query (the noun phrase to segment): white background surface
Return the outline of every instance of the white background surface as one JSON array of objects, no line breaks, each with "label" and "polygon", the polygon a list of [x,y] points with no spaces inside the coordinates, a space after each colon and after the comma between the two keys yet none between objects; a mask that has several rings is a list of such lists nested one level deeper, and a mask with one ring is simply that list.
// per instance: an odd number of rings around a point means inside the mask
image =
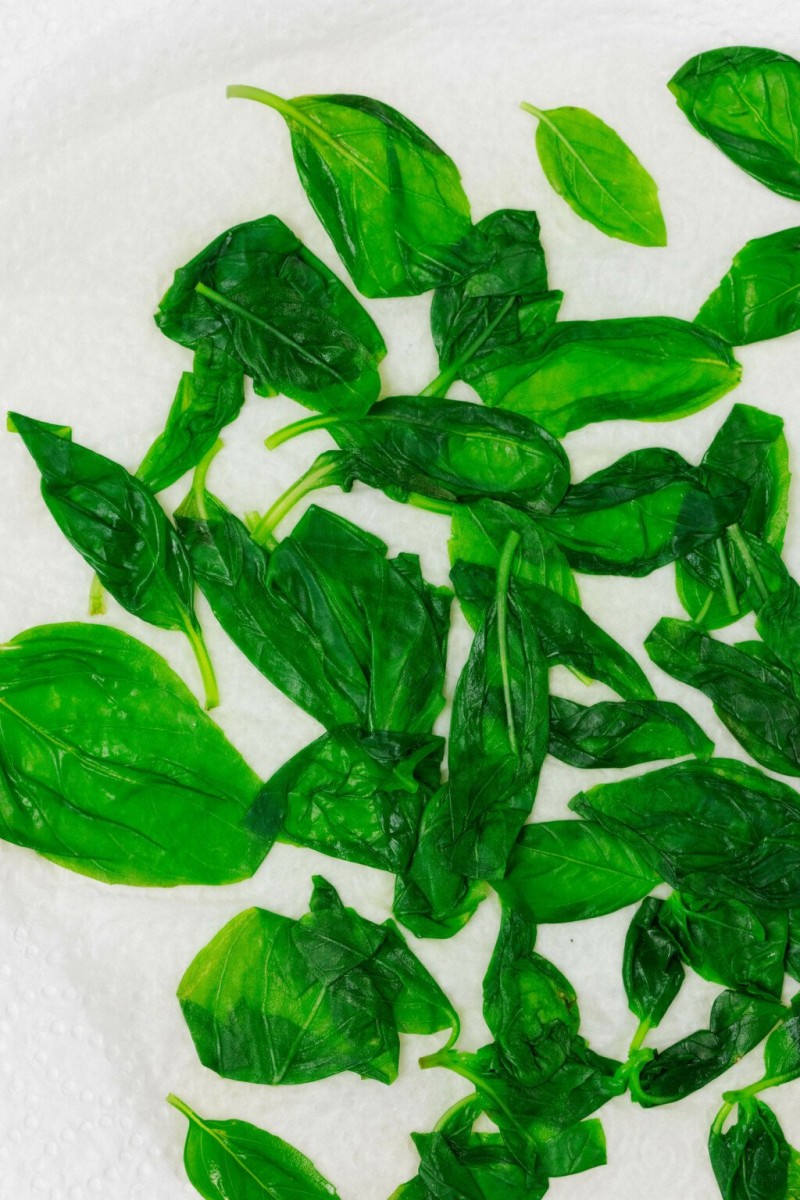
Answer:
[{"label": "white background surface", "polygon": [[[237,222],[275,211],[335,270],[342,270],[296,179],[284,126],[274,112],[223,97],[226,83],[252,83],[285,95],[343,90],[377,96],[416,120],[460,165],[476,220],[500,205],[538,209],[553,287],[565,289],[564,318],[670,313],[690,319],[745,240],[798,223],[799,209],[751,180],[691,129],[665,88],[669,76],[694,52],[730,43],[768,45],[800,56],[800,19],[795,3],[751,0],[535,0],[326,0],[169,0],[48,0],[20,5],[0,3],[2,178],[0,269],[2,406],[74,426],[76,438],[133,468],[161,424],[189,354],[160,336],[150,317],[174,270],[217,234]],[[249,1118],[301,1147],[348,1200],[383,1200],[417,1169],[409,1130],[427,1130],[466,1086],[453,1075],[418,1072],[415,1059],[443,1038],[405,1040],[399,1081],[390,1088],[345,1075],[315,1085],[270,1089],[220,1080],[199,1064],[173,995],[177,982],[196,951],[234,914],[256,903],[296,917],[305,911],[312,871],[323,872],[363,914],[382,921],[390,912],[392,882],[384,874],[277,846],[253,880],[231,888],[164,891],[113,888],[70,874],[16,847],[0,845],[0,1193],[16,1200],[190,1200],[181,1160],[185,1121],[162,1101],[171,1089],[207,1116]],[[659,182],[669,235],[667,250],[643,249],[608,239],[573,214],[545,184],[533,151],[533,121],[517,109],[522,98],[542,107],[587,106],[617,129]],[[622,1098],[603,1110],[610,1166],[551,1185],[558,1200],[704,1200],[716,1194],[704,1144],[722,1090],[760,1075],[760,1050],[723,1080],[677,1106],[645,1113]],[[39,623],[83,618],[89,574],[41,504],[35,469],[17,439],[0,436],[1,639]],[[585,1031],[597,1050],[623,1057],[635,1023],[625,1007],[619,961],[630,910],[594,922],[542,929],[539,944],[579,988]],[[312,721],[271,688],[224,637],[200,605],[224,697],[216,716],[255,768],[266,776],[319,732]],[[264,507],[328,442],[307,437],[268,456],[262,437],[303,412],[289,401],[251,399],[214,467],[210,486],[237,511]],[[696,460],[733,403],[730,398],[678,425],[593,425],[566,440],[577,479],[635,446],[663,444]],[[464,1013],[464,1048],[484,1042],[479,986],[498,923],[490,901],[455,941],[414,945]],[[643,581],[582,580],[585,607],[646,665],[641,641],[661,614],[680,614],[669,567]],[[357,488],[351,497],[325,493],[321,501],[382,535],[392,548],[419,551],[429,578],[445,581],[447,522]],[[385,392],[417,392],[436,372],[424,298],[366,303],[388,339]],[[791,448],[800,447],[797,383],[800,336],[741,350],[746,375],[734,398],[784,415]],[[704,1023],[715,989],[692,978],[653,1041],[660,1046]],[[548,761],[536,808],[540,819],[564,815],[570,795],[598,779]],[[196,670],[182,638],[146,628],[111,603],[107,620],[154,644],[193,686]],[[738,752],[703,699],[647,667],[661,697],[680,699],[717,739],[718,753]],[[790,1139],[800,1143],[797,1089],[770,1094]],[[452,642],[454,672],[468,644],[460,624]],[[789,560],[800,566],[800,532],[790,523]],[[166,497],[177,504],[185,484]]]}]

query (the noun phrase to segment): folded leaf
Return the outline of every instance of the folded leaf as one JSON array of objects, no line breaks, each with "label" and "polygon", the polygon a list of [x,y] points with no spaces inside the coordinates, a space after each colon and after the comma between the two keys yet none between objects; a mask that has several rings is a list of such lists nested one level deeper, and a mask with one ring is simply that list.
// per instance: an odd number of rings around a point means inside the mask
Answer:
[{"label": "folded leaf", "polygon": [[178,997],[201,1062],[224,1077],[264,1084],[289,1084],[318,1080],[347,1070],[390,1084],[397,1075],[400,1033],[431,1033],[450,1027],[456,1037],[459,1023],[449,1002],[431,976],[410,951],[391,921],[379,926],[343,906],[334,888],[316,876],[309,913],[298,921],[254,907],[230,921],[195,958],[179,984]]},{"label": "folded leaf", "polygon": [[425,133],[391,106],[363,96],[346,95],[307,96],[286,100],[253,87],[229,87],[227,95],[254,100],[275,109],[283,116],[290,131],[295,164],[307,196],[358,289],[369,297],[417,295],[457,275],[459,264],[451,249],[470,229],[470,208],[455,164]]},{"label": "folded leaf", "polygon": [[543,924],[580,920],[607,914],[641,899],[659,882],[659,876],[648,864],[645,858],[621,838],[615,838],[596,822],[564,820],[532,823],[525,826],[511,854],[506,879],[493,885],[504,904]]},{"label": "folded leaf", "polygon": [[638,317],[606,320],[557,322],[538,334],[523,338],[512,347],[500,348],[471,365],[464,375],[487,405],[499,406],[528,416],[557,437],[594,422],[623,419],[658,421],[678,419],[708,406],[738,384],[742,372],[728,344],[707,329],[670,317]]},{"label": "folded leaf", "polygon": [[791,1150],[773,1113],[765,1104],[754,1098],[739,1106],[736,1124],[724,1132],[717,1118],[709,1134],[709,1156],[723,1200],[793,1200],[793,1192],[787,1191]]},{"label": "folded leaf", "polygon": [[800,992],[793,999],[788,1013],[766,1041],[764,1052],[765,1076],[760,1086],[779,1086],[800,1077]]},{"label": "folded leaf", "polygon": [[525,102],[523,109],[537,117],[536,150],[548,182],[579,216],[589,221],[609,236],[644,246],[666,246],[666,231],[659,203],[656,184],[637,158],[614,130],[587,109],[564,107],[542,111]]},{"label": "folded leaf", "polygon": [[37,627],[15,637],[0,653],[0,765],[4,782],[0,802],[0,838],[32,849],[60,865],[105,882],[141,886],[232,883],[252,876],[275,839],[282,814],[265,806],[259,835],[244,828],[244,816],[258,793],[260,781],[160,656],[142,643],[114,628],[92,625],[68,624]]},{"label": "folded leaf", "polygon": [[580,768],[622,768],[660,759],[679,758],[690,754],[706,760],[713,751],[713,744],[696,723],[680,706],[656,700],[628,700],[620,702],[603,702],[587,707],[556,696],[550,697],[549,753],[564,762]]},{"label": "folded leaf", "polygon": [[336,276],[274,215],[236,226],[222,234],[176,273],[174,281],[160,303],[155,322],[168,337],[193,349],[207,342],[238,361],[260,395],[283,393],[309,407],[325,412],[363,413],[377,397],[381,386],[377,367],[387,350],[373,320]]},{"label": "folded leaf", "polygon": [[794,199],[800,199],[800,153],[798,149],[798,129],[800,125],[800,63],[786,54],[768,49],[740,46],[733,46],[706,51],[687,61],[670,81],[668,85],[682,110],[695,128],[745,171],[774,191]]},{"label": "folded leaf", "polygon": [[626,936],[622,971],[625,990],[630,1010],[639,1020],[645,1030],[658,1026],[683,985],[684,973],[677,945],[663,924],[664,901],[648,896],[642,903],[631,922]]}]

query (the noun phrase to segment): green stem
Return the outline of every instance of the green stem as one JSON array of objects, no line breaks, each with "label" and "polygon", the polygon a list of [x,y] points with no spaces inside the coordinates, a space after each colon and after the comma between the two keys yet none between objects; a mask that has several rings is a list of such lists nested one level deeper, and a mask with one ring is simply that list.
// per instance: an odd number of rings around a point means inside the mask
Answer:
[{"label": "green stem", "polygon": [[640,1022],[630,1044],[629,1051],[629,1057],[640,1050],[652,1026],[650,1018],[643,1018]]},{"label": "green stem", "polygon": [[792,1074],[766,1077],[739,1090],[723,1093],[723,1099],[731,1104],[745,1102],[752,1097],[765,1090],[780,1086],[791,1081],[796,1077]]},{"label": "green stem", "polygon": [[734,1107],[734,1103],[728,1102],[724,1102],[716,1116],[712,1125],[712,1132],[717,1135],[721,1134],[724,1125],[727,1119]]},{"label": "green stem", "polygon": [[413,492],[407,494],[405,502],[418,508],[429,511],[446,515],[452,517],[456,511],[457,505],[453,502],[427,496]]},{"label": "green stem", "polygon": [[512,565],[520,540],[520,533],[513,529],[506,537],[497,571],[496,586],[497,631],[498,635],[500,663],[505,709],[511,750],[516,756],[518,749],[515,729],[508,658],[507,619],[508,591]]},{"label": "green stem", "polygon": [[766,602],[770,595],[762,575],[755,561],[741,529],[737,523],[728,527],[728,532],[731,536],[760,595],[762,602]]},{"label": "green stem", "polygon": [[253,528],[251,535],[256,543],[272,550],[277,544],[273,531],[297,503],[307,494],[334,482],[340,469],[339,462],[325,462],[321,464],[318,461],[279,497]]},{"label": "green stem", "polygon": [[92,578],[89,593],[89,616],[96,616],[105,614],[106,609],[104,589],[99,576],[95,573]]},{"label": "green stem", "polygon": [[166,1102],[176,1109],[189,1119],[194,1121],[198,1120],[197,1115],[186,1103],[172,1093],[166,1097]]},{"label": "green stem", "polygon": [[726,604],[731,615],[735,616],[739,614],[739,607],[736,592],[725,543],[721,537],[716,537],[715,544],[719,567],[723,582]]},{"label": "green stem", "polygon": [[347,419],[341,416],[324,414],[303,419],[282,428],[265,439],[265,444],[268,449],[272,450],[306,432],[319,428],[327,428],[332,424],[342,422]]},{"label": "green stem", "polygon": [[438,1132],[447,1125],[449,1121],[465,1108],[473,1104],[478,1097],[476,1091],[464,1097],[451,1106],[440,1118],[436,1123],[434,1127],[434,1132]]},{"label": "green stem", "polygon": [[510,296],[500,308],[495,316],[481,333],[471,342],[457,360],[441,373],[424,388],[420,394],[426,396],[443,397],[454,381],[459,378],[459,374],[462,369],[488,339],[517,300],[517,296]]},{"label": "green stem", "polygon": [[208,514],[205,500],[206,488],[206,478],[212,461],[223,448],[224,442],[218,438],[215,443],[197,465],[192,478],[191,491],[198,514],[202,520],[207,520]]},{"label": "green stem", "polygon": [[185,631],[194,652],[200,671],[205,693],[205,707],[208,711],[219,705],[219,692],[214,670],[201,631],[187,619],[185,627]]}]

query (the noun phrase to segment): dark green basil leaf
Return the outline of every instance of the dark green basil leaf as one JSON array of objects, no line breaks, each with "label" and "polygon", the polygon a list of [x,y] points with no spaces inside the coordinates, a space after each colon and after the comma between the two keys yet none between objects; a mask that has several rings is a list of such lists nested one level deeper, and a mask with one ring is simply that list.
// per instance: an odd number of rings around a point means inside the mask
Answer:
[{"label": "dark green basil leaf", "polygon": [[398,878],[392,910],[396,918],[417,936],[442,939],[451,937],[467,923],[488,893],[488,884],[469,878],[452,867],[458,816],[453,810],[449,785],[444,785],[431,798],[424,809],[412,861],[405,874]]},{"label": "dark green basil leaf", "polygon": [[[452,565],[459,561],[497,569],[508,534],[515,531],[520,535],[519,549],[511,568],[514,576],[550,589],[576,605],[580,603],[578,587],[565,555],[536,518],[506,504],[491,499],[457,505],[453,513],[448,548]],[[464,611],[474,628],[480,626],[481,614],[467,604]]]},{"label": "dark green basil leaf", "polygon": [[800,983],[800,909],[790,909],[788,913],[789,928],[786,961],[786,972],[794,979]]},{"label": "dark green basil leaf", "polygon": [[645,648],[653,661],[672,676],[698,689],[712,700],[715,713],[749,754],[760,764],[778,773],[800,776],[800,700],[795,693],[791,674],[779,663],[771,664],[761,652],[751,654],[748,642],[734,647],[718,641],[688,622],[663,617],[645,640]]},{"label": "dark green basil leaf", "polygon": [[549,291],[544,252],[539,238],[540,226],[535,212],[505,209],[492,213],[476,224],[454,250],[461,261],[461,279],[436,289],[431,308],[431,332],[438,352],[441,375],[425,389],[427,394],[444,394],[451,383],[463,374],[470,364],[501,348],[512,346],[524,335],[539,331],[555,320],[562,298],[562,292]]},{"label": "dark green basil leaf", "polygon": [[254,100],[273,108],[283,116],[290,131],[295,164],[307,196],[360,292],[369,297],[415,295],[450,279],[459,269],[451,249],[470,229],[470,208],[455,164],[423,131],[389,105],[358,95],[302,96],[289,101],[253,87],[229,87],[228,95]]},{"label": "dark green basil leaf", "polygon": [[785,956],[787,951],[787,915],[785,911],[748,905],[736,899],[713,900],[673,891],[661,911],[661,924],[679,948],[683,960],[705,979],[745,994],[780,997],[783,985]]},{"label": "dark green basil leaf", "polygon": [[275,838],[281,813],[265,809],[259,837],[244,828],[243,819],[258,792],[260,781],[160,656],[136,639],[110,627],[76,624],[41,626],[16,636],[0,652],[0,764],[4,781],[0,803],[0,838],[32,849],[60,865],[105,882],[141,886],[232,883],[252,876]]},{"label": "dark green basil leaf", "polygon": [[725,1132],[715,1121],[709,1136],[709,1153],[712,1166],[723,1200],[792,1200],[792,1192],[787,1192],[789,1163],[791,1152],[778,1122],[771,1110],[763,1103],[754,1098],[739,1106],[736,1124]]},{"label": "dark green basil leaf", "polygon": [[600,1120],[594,1118],[581,1121],[541,1143],[539,1151],[544,1170],[548,1177],[561,1177],[579,1173],[607,1163],[605,1132]]},{"label": "dark green basil leaf", "polygon": [[628,767],[649,761],[694,755],[705,760],[713,753],[713,744],[693,719],[679,705],[655,700],[630,700],[619,702],[603,702],[587,707],[559,697],[550,696],[549,752],[561,761],[580,768]]},{"label": "dark green basil leaf", "polygon": [[740,515],[745,497],[744,487],[734,478],[689,465],[680,455],[670,450],[654,448],[634,451],[570,488],[556,511],[542,518],[544,526],[561,546],[574,569],[590,573],[642,576],[676,559],[711,536],[717,536]]},{"label": "dark green basil leaf", "polygon": [[464,374],[486,404],[501,407],[526,415],[558,437],[593,422],[619,419],[670,420],[689,415],[711,404],[738,384],[742,372],[728,344],[704,328],[672,317],[637,317],[611,320],[558,322],[541,332],[485,356]]},{"label": "dark green basil leaf", "polygon": [[[774,656],[796,676],[800,671],[800,588],[795,580],[790,577],[784,567],[779,585],[758,605],[756,619],[756,630]],[[773,554],[769,561],[770,567],[774,565],[777,555]],[[762,584],[761,592],[765,590]]]},{"label": "dark green basil leaf", "polygon": [[534,803],[539,773],[548,745],[548,666],[532,622],[525,609],[514,604],[508,595],[509,566],[516,547],[517,534],[511,534],[497,576],[497,595],[474,639],[471,651],[455,688],[448,751],[450,805],[454,819],[452,868],[474,879],[502,879],[512,846]]},{"label": "dark green basil leaf", "polygon": [[800,1077],[800,992],[792,1000],[789,1012],[781,1023],[771,1034],[767,1040],[764,1051],[765,1074],[764,1082],[768,1082],[769,1086],[778,1086]]},{"label": "dark green basil leaf", "polygon": [[786,1010],[777,1000],[743,996],[727,990],[717,998],[712,1007],[708,1029],[698,1031],[657,1053],[635,1073],[631,1080],[632,1098],[645,1107],[675,1102],[703,1087],[726,1071],[763,1040]]},{"label": "dark green basil leaf", "polygon": [[577,813],[600,823],[610,834],[630,842],[668,884],[702,897],[738,899],[745,903],[781,909],[800,903],[800,802],[791,788],[736,760],[713,759],[705,763],[690,760],[619,782],[599,785],[572,798],[569,806]]},{"label": "dark green basil leaf", "polygon": [[663,925],[664,901],[653,897],[646,897],[633,918],[626,934],[622,973],[629,1008],[646,1030],[658,1026],[683,985],[684,973],[677,945]]},{"label": "dark green basil leaf", "polygon": [[521,108],[538,118],[535,143],[538,156],[548,182],[579,216],[590,222],[609,236],[644,246],[666,246],[667,237],[655,182],[626,144],[612,128],[588,110],[575,107],[564,107],[542,111],[525,102]]},{"label": "dark green basil leaf", "polygon": [[192,371],[183,373],[163,431],[151,445],[136,473],[155,493],[168,487],[197,465],[213,447],[221,430],[236,418],[244,402],[243,371],[238,362],[211,341],[199,341],[196,346]]},{"label": "dark green basil leaf", "polygon": [[339,858],[396,873],[404,872],[410,863],[424,806],[438,786],[444,741],[433,735],[364,731],[348,725],[327,733],[294,756],[264,785],[246,823],[257,832],[273,811],[284,812],[281,839]]},{"label": "dark green basil leaf", "polygon": [[525,826],[511,854],[506,879],[494,885],[504,904],[529,916],[531,920],[544,924],[586,919],[607,914],[641,899],[659,882],[659,876],[647,863],[646,859],[622,839],[612,836],[599,824],[589,821],[564,820],[532,823]]},{"label": "dark green basil leaf", "polygon": [[730,269],[702,306],[696,318],[696,322],[714,331],[733,345],[738,346],[785,335],[800,328],[800,228],[794,227],[767,236],[751,240],[735,255]]},{"label": "dark green basil leaf", "polygon": [[706,51],[687,61],[669,82],[669,87],[682,110],[695,128],[745,171],[774,191],[794,199],[800,199],[800,153],[798,149],[798,131],[800,127],[800,63],[790,56],[769,49],[741,46],[733,46]]},{"label": "dark green basil leaf", "polygon": [[442,703],[450,592],[423,581],[417,558],[404,554],[387,561],[385,543],[341,518],[313,506],[273,553],[256,544],[242,524],[206,492],[201,512],[193,496],[178,510],[179,527],[193,564],[197,581],[224,629],[255,666],[281,690],[329,729],[341,725],[409,733],[428,733]]},{"label": "dark green basil leaf", "polygon": [[221,1121],[202,1118],[173,1094],[167,1100],[189,1120],[184,1153],[184,1163],[188,1179],[205,1200],[262,1200],[266,1196],[276,1200],[338,1200],[337,1192],[304,1155],[293,1146],[274,1135],[247,1122],[235,1119]]},{"label": "dark green basil leaf", "polygon": [[[737,522],[754,555],[762,559],[756,539],[762,539],[777,551],[781,550],[787,521],[789,484],[788,451],[781,418],[749,406],[735,404],[704,455],[702,468],[738,479],[746,489],[746,501]],[[737,576],[730,538],[723,537],[698,544],[676,563],[676,584],[681,603],[695,622],[709,629],[725,626],[750,610],[751,605],[747,583]]]},{"label": "dark green basil leaf", "polygon": [[236,226],[218,237],[176,273],[173,283],[160,303],[155,322],[169,338],[193,349],[205,341],[239,361],[260,395],[283,393],[309,407],[323,411],[363,413],[376,398],[381,388],[377,366],[387,351],[373,320],[336,276],[274,215]]},{"label": "dark green basil leaf", "polygon": [[224,1077],[258,1083],[289,1084],[318,1080],[346,1070],[390,1084],[397,1075],[400,1033],[432,1033],[449,1027],[457,1037],[458,1020],[446,997],[390,921],[379,927],[343,905],[333,887],[316,876],[309,913],[298,921],[258,908],[249,909],[228,923],[196,957],[179,983],[178,996],[201,1062]]},{"label": "dark green basil leaf", "polygon": [[[525,611],[534,626],[543,652],[551,665],[563,664],[584,676],[604,683],[625,699],[653,699],[653,691],[645,675],[631,655],[595,623],[582,608],[545,587],[518,578],[511,581],[508,593],[518,609]],[[491,604],[495,589],[495,572],[485,568],[457,561],[450,573],[459,601],[471,617],[483,614]]]},{"label": "dark green basil leaf", "polygon": [[216,682],[194,609],[194,581],[190,561],[178,536],[150,489],[117,463],[54,432],[41,422],[13,413],[13,422],[42,475],[41,490],[46,504],[66,538],[94,570],[102,585],[127,611],[160,628],[181,631],[188,637],[200,667],[209,708],[218,703]]}]

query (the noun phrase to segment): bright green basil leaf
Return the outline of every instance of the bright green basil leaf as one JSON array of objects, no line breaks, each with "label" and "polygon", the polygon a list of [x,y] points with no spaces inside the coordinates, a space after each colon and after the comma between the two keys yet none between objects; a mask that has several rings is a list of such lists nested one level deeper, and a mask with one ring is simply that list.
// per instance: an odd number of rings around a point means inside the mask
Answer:
[{"label": "bright green basil leaf", "polygon": [[687,61],[669,82],[669,87],[691,124],[742,169],[774,191],[794,199],[800,199],[800,63],[788,55],[768,49],[743,46],[733,46],[706,51]]},{"label": "bright green basil leaf", "polygon": [[160,656],[139,641],[111,627],[76,624],[41,626],[16,636],[0,652],[0,765],[4,782],[0,799],[0,838],[32,849],[60,865],[105,882],[141,886],[232,883],[252,876],[275,838],[281,813],[265,809],[259,837],[242,826],[260,786],[260,781]]},{"label": "bright green basil leaf", "polygon": [[[580,602],[578,587],[565,555],[535,517],[503,503],[492,500],[483,500],[459,505],[454,509],[448,546],[451,563],[462,562],[496,569],[509,533],[516,532],[520,535],[519,551],[515,557],[511,569],[514,576],[550,589],[577,606]],[[478,628],[482,615],[469,606],[464,609],[473,627]]]},{"label": "bright green basil leaf", "polygon": [[214,1120],[201,1117],[175,1096],[170,1094],[168,1101],[189,1120],[184,1153],[184,1163],[188,1179],[205,1200],[299,1200],[338,1200],[337,1192],[304,1155],[293,1146],[267,1131],[238,1119]]},{"label": "bright green basil leaf", "polygon": [[712,330],[736,347],[785,335],[800,328],[800,228],[794,227],[750,241],[734,256],[731,268],[705,302],[695,318],[697,323]]},{"label": "bright green basil leaf", "polygon": [[633,917],[626,936],[622,973],[629,1008],[646,1030],[659,1024],[683,985],[684,971],[676,943],[663,926],[662,920],[664,901],[653,897],[646,897]]},{"label": "bright green basil leaf", "polygon": [[712,1006],[708,1029],[698,1031],[657,1053],[637,1071],[631,1082],[632,1098],[645,1107],[675,1102],[707,1085],[726,1071],[763,1040],[786,1010],[777,1000],[743,996],[727,990],[717,998]]},{"label": "bright green basil leaf", "polygon": [[724,1131],[716,1121],[709,1134],[709,1157],[723,1200],[793,1200],[793,1193],[787,1190],[791,1151],[778,1122],[771,1110],[759,1100],[753,1098],[739,1105],[736,1124]]},{"label": "bright green basil leaf", "polygon": [[542,332],[485,356],[465,372],[465,377],[487,405],[498,406],[526,415],[558,437],[593,422],[622,419],[657,421],[678,419],[708,406],[738,384],[742,372],[729,345],[709,330],[672,317],[637,317],[610,320],[557,322]]},{"label": "bright green basil leaf", "polygon": [[600,823],[611,835],[628,841],[666,882],[679,889],[710,898],[731,898],[780,910],[800,903],[800,800],[791,788],[736,760],[713,759],[705,763],[690,760],[619,782],[599,785],[574,797],[568,805],[582,816]]},{"label": "bright green basil leaf", "polygon": [[451,383],[472,363],[503,347],[513,346],[522,336],[536,332],[555,321],[563,293],[548,290],[547,272],[538,219],[534,212],[505,209],[490,214],[474,226],[455,250],[461,261],[461,279],[436,289],[431,308],[431,332],[438,352],[441,375],[425,390],[430,394],[444,394]]},{"label": "bright green basil leaf", "polygon": [[[760,558],[758,538],[779,552],[782,545],[787,521],[789,484],[788,451],[781,418],[753,407],[737,404],[723,423],[703,457],[702,468],[738,479],[746,488],[746,501],[737,521],[754,554]],[[740,580],[735,570],[736,560],[728,536],[698,544],[676,563],[676,584],[681,603],[695,622],[709,629],[725,626],[751,610],[747,581]]]},{"label": "bright green basil leaf", "polygon": [[745,994],[780,997],[783,985],[788,932],[786,911],[748,905],[737,899],[710,899],[673,891],[661,910],[661,924],[679,948],[683,961],[705,979]]},{"label": "bright green basil leaf", "polygon": [[800,1077],[800,992],[793,998],[789,1013],[768,1038],[764,1048],[765,1080],[772,1086],[778,1086]]},{"label": "bright green basil leaf", "polygon": [[644,246],[666,246],[667,237],[655,182],[618,134],[590,111],[575,107],[540,110],[528,104],[522,104],[525,110],[538,118],[535,143],[538,156],[548,182],[579,216],[590,222],[609,236]]},{"label": "bright green basil leaf", "polygon": [[640,900],[659,882],[659,877],[642,856],[624,840],[608,834],[599,823],[587,821],[560,820],[525,825],[511,855],[505,880],[494,885],[504,904],[529,916],[531,920],[544,924],[581,920],[609,913]]},{"label": "bright green basil leaf", "polygon": [[155,320],[169,338],[193,349],[205,341],[239,361],[260,395],[282,393],[316,410],[359,414],[367,409],[381,391],[377,366],[387,351],[376,325],[346,287],[277,217],[269,216],[234,227],[221,235],[176,273],[173,283],[161,301]]},{"label": "bright green basil leaf", "polygon": [[228,90],[229,96],[251,99],[276,109],[284,118],[290,131],[295,164],[308,198],[358,289],[368,297],[416,295],[449,280],[458,273],[459,263],[451,248],[470,230],[470,208],[455,164],[423,131],[389,105],[358,95],[302,96],[288,101],[256,88],[236,86]]},{"label": "bright green basil leaf", "polygon": [[197,465],[213,447],[222,429],[236,418],[244,402],[243,372],[239,362],[211,341],[199,341],[196,346],[192,371],[183,373],[163,431],[151,445],[136,473],[155,493],[168,487]]},{"label": "bright green basil leaf", "polygon": [[713,744],[693,719],[679,705],[655,700],[630,700],[619,702],[602,702],[588,707],[560,697],[550,696],[549,753],[563,762],[582,768],[622,768],[660,759],[679,758],[690,754],[706,760],[713,752]]},{"label": "bright green basil leaf", "polygon": [[449,785],[445,784],[431,798],[424,809],[412,860],[405,874],[397,879],[393,908],[394,917],[419,937],[449,938],[459,931],[469,920],[488,893],[488,884],[462,874],[452,866],[455,846],[455,832],[460,818],[453,810]]},{"label": "bright green basil leaf", "polygon": [[601,1121],[593,1118],[581,1121],[541,1143],[539,1151],[544,1170],[548,1177],[561,1177],[576,1174],[595,1167],[606,1165],[607,1161],[605,1133]]},{"label": "bright green basil leaf", "polygon": [[708,539],[721,534],[740,515],[746,494],[743,485],[730,476],[692,466],[674,451],[652,448],[632,452],[569,489],[557,510],[541,521],[563,550],[573,569],[590,573],[642,576],[672,561]]},{"label": "bright green basil leaf", "polygon": [[493,880],[504,876],[509,853],[534,803],[539,773],[548,745],[548,663],[541,649],[534,624],[525,609],[515,604],[508,594],[509,571],[517,534],[511,533],[497,577],[497,594],[473,640],[471,651],[455,688],[448,751],[450,801],[454,823],[453,868],[472,878]]},{"label": "bright green basil leaf", "polygon": [[246,823],[256,832],[273,811],[284,812],[281,839],[339,858],[396,873],[406,871],[414,850],[423,809],[430,796],[438,788],[444,741],[434,735],[363,731],[353,726],[342,726],[322,736],[283,765],[263,787]]},{"label": "bright green basil leaf", "polygon": [[[584,676],[604,683],[625,699],[653,699],[653,691],[645,675],[631,655],[595,623],[582,608],[545,587],[520,579],[511,579],[509,594],[517,608],[525,611],[534,626],[543,652],[549,663],[565,665]],[[485,613],[492,601],[495,589],[495,573],[489,569],[457,561],[450,573],[460,603],[471,617]]]},{"label": "bright green basil leaf", "polygon": [[160,628],[181,631],[187,636],[200,666],[209,709],[218,702],[216,683],[194,609],[194,580],[189,558],[178,536],[150,489],[117,463],[60,435],[33,419],[13,413],[14,424],[42,475],[41,489],[45,503],[67,539],[93,569],[103,586],[125,609],[141,619]]},{"label": "bright green basil leaf", "polygon": [[369,730],[427,733],[441,708],[451,593],[433,587],[422,578],[417,557],[405,553],[387,561],[385,543],[342,518],[312,506],[289,536],[272,553],[255,543],[244,526],[217,501],[205,493],[201,512],[191,496],[179,511],[179,527],[193,564],[197,581],[224,629],[255,666],[282,691],[328,728],[353,724]]},{"label": "bright green basil leaf", "polygon": [[180,982],[178,996],[201,1062],[224,1077],[264,1084],[289,1084],[318,1080],[346,1070],[390,1084],[397,1075],[400,1033],[432,1033],[449,1027],[457,1036],[458,1020],[446,997],[392,924],[376,925],[343,906],[334,888],[316,876],[309,913],[298,921],[258,908],[249,909],[230,921],[195,958]]},{"label": "bright green basil leaf", "polygon": [[749,643],[733,646],[717,641],[689,622],[664,617],[645,640],[645,648],[653,661],[672,676],[698,689],[712,700],[715,713],[749,754],[763,766],[778,773],[800,776],[800,700],[795,693],[792,676],[779,662],[773,664],[761,653],[749,653]]}]

